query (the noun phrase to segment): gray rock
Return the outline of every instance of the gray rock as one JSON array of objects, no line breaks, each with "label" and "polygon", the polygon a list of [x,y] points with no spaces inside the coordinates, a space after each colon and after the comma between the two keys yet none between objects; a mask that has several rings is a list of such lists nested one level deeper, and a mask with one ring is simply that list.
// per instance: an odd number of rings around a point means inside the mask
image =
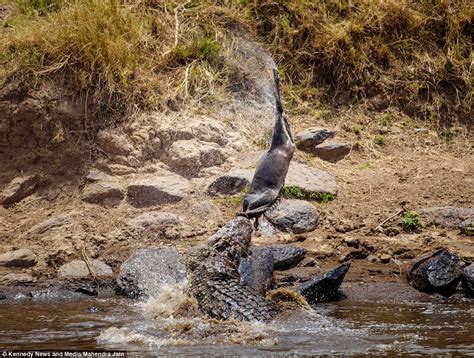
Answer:
[{"label": "gray rock", "polygon": [[468,208],[463,208],[447,206],[445,207],[436,207],[426,208],[420,211],[420,214],[423,220],[426,225],[432,225],[450,228],[458,227],[465,221],[469,220],[474,221],[474,209]]},{"label": "gray rock", "polygon": [[425,255],[414,260],[407,272],[407,278],[409,283],[418,290],[429,293],[438,293],[446,296],[450,296],[455,292],[458,285],[461,280],[461,275],[466,264],[462,259],[446,250],[442,249],[433,253]]},{"label": "gray rock", "polygon": [[[61,266],[58,270],[58,277],[61,278],[71,277],[78,278],[90,277],[90,273],[88,268],[86,262],[81,260],[74,260]],[[96,276],[109,276],[113,274],[112,269],[108,265],[101,261],[94,258],[91,262],[91,267],[94,272]]]},{"label": "gray rock", "polygon": [[8,273],[8,274],[1,276],[0,277],[0,284],[7,285],[30,283],[36,282],[36,278],[28,274],[22,273]]},{"label": "gray rock", "polygon": [[464,290],[467,296],[472,297],[474,297],[474,264],[469,264],[471,265],[467,266],[463,269],[461,282]]},{"label": "gray rock", "polygon": [[339,289],[345,276],[349,269],[351,264],[349,263],[344,263],[320,277],[318,277],[300,286],[298,289],[300,293],[306,300],[309,304],[313,304],[321,302],[328,302],[337,299]]},{"label": "gray rock", "polygon": [[40,177],[36,175],[32,175],[24,177],[16,177],[5,187],[0,196],[0,203],[5,206],[9,206],[10,205],[18,202],[29,196],[35,192],[40,181]]},{"label": "gray rock", "polygon": [[313,148],[312,152],[318,157],[326,161],[332,162],[336,162],[342,159],[351,152],[352,146],[348,144],[338,143],[327,143],[329,144],[319,145]]},{"label": "gray rock", "polygon": [[309,198],[311,195],[323,193],[328,193],[335,196],[337,193],[336,180],[334,176],[329,173],[299,162],[292,161],[290,165],[285,184],[285,186],[298,188]]},{"label": "gray rock", "polygon": [[298,149],[313,152],[314,147],[324,142],[326,139],[334,137],[335,132],[330,129],[319,127],[313,127],[297,133],[295,137],[295,142]]},{"label": "gray rock", "polygon": [[[288,173],[285,182],[286,187],[298,188],[308,199],[314,198],[323,193],[327,193],[333,195],[337,195],[337,190],[335,177],[329,173],[299,162],[291,161]],[[254,173],[254,169],[236,168],[224,175],[214,179],[208,187],[208,192],[211,196],[220,194],[227,195],[233,195],[243,191],[252,181]],[[251,165],[253,163],[246,163]]]},{"label": "gray rock", "polygon": [[202,168],[220,165],[224,163],[227,157],[224,153],[220,146],[214,143],[203,142],[195,140],[181,140],[173,143],[170,148],[165,162],[178,173],[187,176],[196,176]]},{"label": "gray rock", "polygon": [[32,250],[28,249],[20,249],[13,251],[4,253],[0,255],[0,266],[11,267],[20,267],[25,268],[35,266],[37,262],[36,256]]},{"label": "gray rock", "polygon": [[130,204],[135,207],[144,207],[178,202],[183,199],[185,194],[184,191],[189,187],[189,181],[181,176],[175,175],[169,175],[138,181],[130,184],[127,189],[127,199]]},{"label": "gray rock", "polygon": [[271,288],[273,284],[273,275],[274,267],[273,254],[271,250],[266,248],[257,248],[253,247],[249,256],[241,257],[238,270],[240,277],[240,282],[245,285],[263,294]]},{"label": "gray rock", "polygon": [[128,224],[132,226],[141,228],[145,229],[151,226],[158,226],[179,225],[181,221],[180,217],[172,213],[156,211],[149,212],[143,213],[132,219],[128,221]]},{"label": "gray rock", "polygon": [[152,296],[158,295],[161,291],[163,285],[178,283],[182,281],[186,278],[186,271],[184,266],[181,262],[181,256],[175,248],[171,247],[150,247],[135,251],[131,257],[122,264],[117,280],[117,293],[132,298]]},{"label": "gray rock", "polygon": [[72,224],[74,219],[68,214],[59,214],[48,219],[32,227],[28,232],[31,235],[39,235],[44,233],[52,229]]},{"label": "gray rock", "polygon": [[273,257],[273,261],[275,270],[286,270],[296,266],[305,256],[306,250],[303,248],[296,247],[288,245],[274,245],[269,248],[271,250]]},{"label": "gray rock", "polygon": [[124,195],[121,188],[116,184],[108,182],[104,182],[100,182],[92,183],[85,188],[82,194],[82,200],[89,203],[98,204],[108,207],[118,206],[124,197]]},{"label": "gray rock", "polygon": [[237,169],[215,179],[208,187],[208,195],[215,196],[220,194],[227,195],[234,195],[243,191],[248,187],[249,187],[253,177],[253,171],[244,169]]},{"label": "gray rock", "polygon": [[291,199],[289,200],[283,200],[274,208],[268,211],[264,214],[269,221],[271,223],[283,231],[299,234],[313,231],[317,226],[319,219],[319,213],[312,205],[302,200]]}]

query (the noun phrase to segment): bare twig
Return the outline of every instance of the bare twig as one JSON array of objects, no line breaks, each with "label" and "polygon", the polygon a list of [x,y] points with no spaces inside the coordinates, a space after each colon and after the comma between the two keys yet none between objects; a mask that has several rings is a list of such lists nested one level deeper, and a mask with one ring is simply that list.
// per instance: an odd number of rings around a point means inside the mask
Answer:
[{"label": "bare twig", "polygon": [[[174,11],[175,23],[175,37],[173,49],[174,48],[178,47],[179,41],[180,24],[179,19],[179,11],[182,9],[192,1],[190,0],[189,0],[176,7]],[[162,56],[164,56],[171,52],[171,48],[162,54]]]},{"label": "bare twig", "polygon": [[403,209],[401,209],[394,214],[387,218],[383,221],[376,227],[377,229],[382,227],[385,223],[397,216],[404,212],[406,210],[402,208]]},{"label": "bare twig", "polygon": [[85,247],[83,245],[82,251],[82,255],[88,269],[90,274],[93,278],[94,281],[97,281],[97,277],[96,274],[91,265],[90,262],[88,255],[87,255]]}]

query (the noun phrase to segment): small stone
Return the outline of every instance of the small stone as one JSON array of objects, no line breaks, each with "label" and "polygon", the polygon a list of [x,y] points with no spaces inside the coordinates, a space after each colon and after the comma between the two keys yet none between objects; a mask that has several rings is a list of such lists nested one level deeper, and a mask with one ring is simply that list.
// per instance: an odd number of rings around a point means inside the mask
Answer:
[{"label": "small stone", "polygon": [[145,229],[151,226],[160,226],[179,225],[181,221],[180,217],[172,213],[156,211],[149,212],[143,213],[132,219],[128,221],[128,224],[132,226],[141,228]]},{"label": "small stone", "polygon": [[31,235],[39,235],[44,233],[52,229],[72,224],[74,219],[68,214],[59,214],[48,219],[32,227],[28,232]]},{"label": "small stone", "polygon": [[336,143],[327,144],[321,145],[315,147],[312,152],[318,157],[323,160],[331,162],[336,162],[342,159],[351,152],[352,146],[348,144]]},{"label": "small stone", "polygon": [[313,231],[317,226],[319,219],[319,214],[315,208],[310,204],[302,200],[290,199],[292,200],[284,200],[277,204],[277,206],[272,210],[265,212],[265,215],[269,222],[278,227],[280,230],[297,234]]},{"label": "small stone", "polygon": [[0,255],[0,266],[11,267],[15,267],[26,268],[31,267],[36,265],[37,261],[36,256],[32,250],[28,249],[19,249],[14,251],[8,252]]},{"label": "small stone", "polygon": [[461,282],[464,290],[467,296],[472,297],[474,297],[474,264],[469,264],[471,265],[467,266],[463,269]]},{"label": "small stone", "polygon": [[130,204],[135,207],[144,207],[156,205],[161,205],[169,203],[175,203],[181,201],[184,197],[184,191],[189,187],[189,181],[182,177],[177,175],[168,175],[145,180],[141,180],[130,184],[127,189],[127,199]]},{"label": "small stone", "polygon": [[313,304],[323,302],[329,302],[335,300],[337,297],[338,291],[342,283],[344,278],[350,267],[350,262],[342,264],[324,275],[308,282],[299,287],[298,290],[300,293],[306,300],[309,304]]},{"label": "small stone", "polygon": [[117,293],[131,298],[135,298],[143,296],[150,296],[155,297],[161,292],[163,285],[177,283],[183,281],[186,277],[186,270],[184,266],[181,262],[181,257],[177,250],[173,247],[151,247],[135,251],[130,258],[123,263],[116,281],[117,283]]},{"label": "small stone", "polygon": [[303,150],[307,150],[311,151],[314,147],[322,143],[327,139],[333,137],[335,133],[333,130],[325,128],[319,127],[313,127],[297,133],[295,137],[295,141],[298,149]]},{"label": "small stone", "polygon": [[306,250],[303,248],[296,247],[288,245],[274,245],[269,248],[273,254],[273,258],[274,266],[275,270],[286,270],[296,266],[305,256]]},{"label": "small stone", "polygon": [[110,176],[107,174],[97,169],[91,169],[85,178],[86,182],[93,182],[104,181],[110,179]]},{"label": "small stone", "polygon": [[0,204],[7,206],[18,202],[29,196],[35,192],[40,181],[40,177],[36,175],[31,175],[26,177],[19,177],[15,178],[5,187],[0,196]]},{"label": "small stone", "polygon": [[[60,278],[73,277],[77,278],[82,277],[90,277],[90,273],[88,268],[86,262],[81,260],[74,260],[61,266],[58,271],[58,277]],[[94,258],[91,262],[91,267],[93,271],[96,276],[109,276],[113,274],[112,269],[108,265],[101,261]]]},{"label": "small stone", "polygon": [[28,274],[22,273],[9,273],[0,277],[0,284],[7,285],[30,283],[36,282],[36,278]]},{"label": "small stone", "polygon": [[109,164],[107,167],[111,174],[116,175],[126,175],[136,173],[137,171],[136,169],[129,166],[118,164]]},{"label": "small stone", "polygon": [[82,200],[89,203],[98,204],[108,207],[118,206],[124,197],[122,190],[118,185],[112,183],[102,182],[98,182],[88,185],[84,190],[82,196]]}]

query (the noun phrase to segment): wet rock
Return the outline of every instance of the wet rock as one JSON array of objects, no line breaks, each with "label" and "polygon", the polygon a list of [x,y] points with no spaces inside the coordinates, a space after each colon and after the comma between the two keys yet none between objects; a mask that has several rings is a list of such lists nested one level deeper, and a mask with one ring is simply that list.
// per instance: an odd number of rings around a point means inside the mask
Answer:
[{"label": "wet rock", "polygon": [[39,235],[44,233],[52,229],[72,224],[74,219],[68,214],[59,214],[48,219],[32,227],[28,232],[31,235]]},{"label": "wet rock", "polygon": [[97,141],[102,150],[106,152],[111,155],[129,155],[134,149],[133,145],[125,134],[119,131],[115,130],[103,130],[98,133],[97,137]]},{"label": "wet rock", "polygon": [[31,267],[36,265],[37,260],[36,256],[32,250],[28,249],[19,249],[14,251],[8,252],[0,255],[0,266],[11,267],[17,267],[26,268]]},{"label": "wet rock", "polygon": [[[58,277],[61,278],[72,277],[76,278],[85,277],[90,277],[90,273],[85,261],[79,260],[74,260],[61,266],[58,270]],[[112,269],[108,265],[101,261],[94,258],[91,262],[91,268],[94,272],[96,276],[109,276],[113,274]]]},{"label": "wet rock", "polygon": [[296,266],[300,261],[304,258],[306,251],[305,249],[288,245],[274,245],[269,248],[272,252],[274,265],[275,270],[286,270]]},{"label": "wet rock", "polygon": [[224,163],[227,157],[219,145],[212,143],[203,142],[194,140],[183,140],[174,142],[169,149],[168,155],[165,161],[175,171],[185,176],[196,176],[202,168],[220,165]]},{"label": "wet rock", "polygon": [[309,304],[313,304],[321,302],[328,302],[337,299],[339,289],[342,283],[344,278],[350,267],[350,262],[342,264],[324,275],[308,282],[300,286],[298,290],[302,296],[306,299]]},{"label": "wet rock", "polygon": [[132,219],[128,221],[128,224],[132,226],[141,228],[145,229],[151,226],[159,226],[157,227],[172,225],[179,225],[181,221],[180,217],[177,215],[172,213],[156,211],[149,212],[143,213]]},{"label": "wet rock", "polygon": [[0,276],[0,284],[7,285],[21,284],[30,283],[36,282],[36,278],[28,274],[22,273],[9,273],[2,276]]},{"label": "wet rock", "polygon": [[280,230],[297,234],[313,231],[317,226],[319,219],[319,214],[313,206],[305,201],[293,199],[291,200],[283,200],[273,209],[265,213],[266,218],[274,225],[278,227]]},{"label": "wet rock", "polygon": [[35,300],[57,300],[72,299],[76,299],[81,298],[82,294],[78,292],[71,291],[66,289],[56,288],[51,289],[44,289],[32,291],[29,294],[30,297]]},{"label": "wet rock", "polygon": [[265,248],[259,248],[253,247],[251,251],[250,255],[241,258],[238,270],[240,277],[240,282],[245,285],[263,294],[270,289],[273,283],[273,278],[274,264],[272,250]]},{"label": "wet rock", "polygon": [[123,199],[124,195],[121,188],[117,185],[113,183],[102,182],[98,182],[88,185],[84,190],[82,196],[82,200],[89,203],[99,204],[108,207],[118,206]]},{"label": "wet rock", "polygon": [[14,204],[33,194],[36,190],[40,180],[40,177],[36,175],[30,175],[30,176],[14,178],[3,190],[0,196],[0,204],[7,206]]},{"label": "wet rock", "polygon": [[181,256],[175,248],[171,247],[150,247],[135,251],[131,257],[122,264],[117,280],[117,293],[132,298],[151,296],[155,296],[159,294],[163,285],[178,283],[185,279],[186,275],[186,271],[184,266],[181,262]]},{"label": "wet rock", "polygon": [[313,127],[297,133],[295,137],[295,142],[298,149],[306,151],[313,151],[314,147],[322,143],[327,139],[333,137],[335,133],[333,130],[325,128],[319,127]]},{"label": "wet rock", "polygon": [[407,272],[407,278],[409,283],[418,290],[429,293],[438,293],[446,296],[450,296],[455,292],[458,285],[461,280],[461,275],[466,264],[462,259],[446,250],[443,249],[423,256],[414,260]]},{"label": "wet rock", "polygon": [[215,179],[208,187],[208,195],[215,196],[220,194],[225,195],[234,195],[243,191],[248,187],[249,187],[252,180],[254,174],[252,170],[241,169],[237,169]]},{"label": "wet rock", "polygon": [[447,206],[445,207],[436,207],[426,208],[421,210],[420,214],[423,220],[426,225],[432,225],[450,228],[458,227],[464,222],[469,220],[474,223],[474,209],[468,208],[463,208]]},{"label": "wet rock", "polygon": [[472,297],[474,297],[474,264],[469,264],[471,265],[467,266],[463,269],[462,276],[461,280],[462,286],[467,296]]},{"label": "wet rock", "polygon": [[331,162],[336,162],[342,159],[351,152],[352,146],[348,144],[338,143],[332,143],[316,146],[312,151],[315,155],[321,159]]},{"label": "wet rock", "polygon": [[182,177],[177,175],[170,175],[137,181],[129,185],[127,189],[127,199],[130,204],[135,207],[144,207],[156,205],[161,205],[169,203],[175,203],[181,201],[184,197],[184,192],[188,187],[189,181]]},{"label": "wet rock", "polygon": [[285,186],[298,188],[309,198],[311,194],[328,193],[333,195],[337,194],[336,180],[334,176],[329,173],[299,162],[292,161],[290,165],[287,177],[285,181]]}]

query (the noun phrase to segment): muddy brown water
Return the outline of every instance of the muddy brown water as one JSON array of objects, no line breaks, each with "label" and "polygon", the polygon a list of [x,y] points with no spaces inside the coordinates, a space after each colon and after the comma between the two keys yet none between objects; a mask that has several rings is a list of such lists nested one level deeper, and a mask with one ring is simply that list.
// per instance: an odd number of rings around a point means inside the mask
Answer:
[{"label": "muddy brown water", "polygon": [[75,300],[34,300],[29,298],[9,299],[0,302],[0,349],[31,350],[47,349],[90,350],[127,350],[130,356],[165,355],[219,356],[226,355],[268,356],[283,355],[316,355],[327,354],[363,356],[368,355],[399,355],[474,356],[474,301],[457,295],[448,299],[421,294],[400,282],[345,284],[344,291],[348,298],[339,302],[316,305],[310,311],[301,309],[282,314],[268,324],[258,323],[220,322],[201,317],[178,290],[169,290],[166,295],[144,303],[139,303],[113,297]]}]

